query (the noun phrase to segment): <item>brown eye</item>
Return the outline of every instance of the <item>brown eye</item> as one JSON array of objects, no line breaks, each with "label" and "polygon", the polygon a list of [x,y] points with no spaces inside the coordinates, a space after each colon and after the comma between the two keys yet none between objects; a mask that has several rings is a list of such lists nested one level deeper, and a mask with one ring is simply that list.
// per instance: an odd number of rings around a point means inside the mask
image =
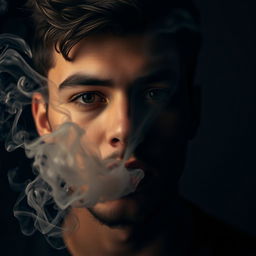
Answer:
[{"label": "brown eye", "polygon": [[98,103],[106,103],[106,98],[102,95],[100,93],[94,92],[85,92],[73,97],[74,98],[70,101],[77,103],[85,105],[93,104]]},{"label": "brown eye", "polygon": [[94,103],[96,99],[96,97],[95,93],[84,93],[84,94],[79,97],[81,97],[81,101],[87,104]]}]

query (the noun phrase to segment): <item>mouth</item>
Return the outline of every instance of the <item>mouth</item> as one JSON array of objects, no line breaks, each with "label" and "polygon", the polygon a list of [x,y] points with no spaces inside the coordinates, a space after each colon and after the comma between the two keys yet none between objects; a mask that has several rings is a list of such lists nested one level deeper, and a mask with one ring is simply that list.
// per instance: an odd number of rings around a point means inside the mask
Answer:
[{"label": "mouth", "polygon": [[148,167],[145,163],[135,158],[131,158],[125,162],[125,167],[129,170],[127,171],[131,171],[134,169],[139,169],[143,170],[144,174],[144,178],[139,182],[135,191],[121,198],[132,198],[139,195],[146,193],[146,191],[147,191],[152,188],[153,181],[156,173],[153,169]]}]

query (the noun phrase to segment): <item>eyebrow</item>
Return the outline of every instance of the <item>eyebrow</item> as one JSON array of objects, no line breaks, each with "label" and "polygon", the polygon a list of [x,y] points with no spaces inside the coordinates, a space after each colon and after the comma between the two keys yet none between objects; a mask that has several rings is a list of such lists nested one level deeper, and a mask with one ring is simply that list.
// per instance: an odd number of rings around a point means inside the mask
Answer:
[{"label": "eyebrow", "polygon": [[136,79],[133,83],[136,84],[151,84],[157,82],[163,82],[172,81],[176,80],[176,75],[174,71],[169,68],[161,68],[157,69],[154,69],[149,72],[143,76],[140,77]]},{"label": "eyebrow", "polygon": [[58,88],[59,90],[63,90],[64,88],[78,86],[89,86],[87,85],[94,86],[111,86],[113,85],[113,81],[106,79],[101,79],[90,75],[82,74],[73,74],[65,79],[59,86]]},{"label": "eyebrow", "polygon": [[[113,81],[109,79],[101,79],[90,75],[82,74],[73,74],[65,79],[59,86],[58,88],[59,92],[65,88],[80,86],[107,86],[109,87],[114,85]],[[139,77],[132,82],[132,84],[139,84],[143,85],[150,84],[157,82],[162,82],[171,81],[175,80],[175,71],[174,73],[171,69],[163,68],[165,69],[159,68],[161,69],[155,69],[140,77]]]}]

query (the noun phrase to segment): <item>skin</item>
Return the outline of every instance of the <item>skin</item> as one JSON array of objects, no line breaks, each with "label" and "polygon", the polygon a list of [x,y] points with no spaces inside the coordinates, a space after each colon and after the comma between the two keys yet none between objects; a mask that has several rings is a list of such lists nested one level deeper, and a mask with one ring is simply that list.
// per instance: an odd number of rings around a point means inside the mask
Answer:
[{"label": "skin", "polygon": [[[176,203],[176,186],[183,167],[185,149],[187,141],[193,134],[193,127],[191,115],[191,108],[187,86],[184,81],[179,56],[173,48],[167,49],[170,54],[163,54],[153,47],[153,41],[144,35],[138,35],[121,37],[110,35],[95,36],[87,38],[75,46],[70,53],[74,58],[73,62],[65,60],[61,54],[53,50],[54,66],[48,71],[49,87],[49,102],[47,111],[41,93],[35,93],[33,97],[32,110],[37,130],[40,136],[50,133],[67,120],[75,123],[85,130],[89,141],[98,148],[100,155],[103,159],[114,153],[118,153],[118,158],[122,159],[127,148],[129,136],[133,135],[139,125],[139,121],[148,116],[156,109],[161,109],[156,118],[151,121],[143,142],[137,146],[132,156],[126,161],[127,165],[134,161],[139,161],[143,164],[146,177],[150,173],[151,183],[140,193],[116,200],[96,204],[89,210],[85,208],[73,208],[65,220],[64,226],[70,223],[72,213],[77,216],[79,223],[79,228],[70,234],[64,234],[64,239],[70,252],[75,256],[86,255],[164,255],[165,241],[170,228],[167,221],[171,214],[175,215]],[[88,83],[82,84],[71,82],[69,86],[63,86],[63,81],[75,74],[97,78],[97,86]],[[181,93],[176,98],[175,104],[170,104],[166,97],[166,92],[170,93],[176,85],[181,87]],[[149,77],[152,72],[159,69],[169,69],[166,79],[160,78],[153,80]],[[136,83],[142,77],[146,77],[143,87],[143,93],[137,94],[134,101],[130,99],[133,91],[140,91],[141,84]],[[97,215],[109,222],[114,221],[119,224],[111,225],[100,223]],[[168,201],[172,202],[170,207],[166,206]],[[133,105],[134,113],[130,102],[135,102]],[[129,220],[129,224],[122,223]],[[159,108],[164,105],[163,109]]]}]

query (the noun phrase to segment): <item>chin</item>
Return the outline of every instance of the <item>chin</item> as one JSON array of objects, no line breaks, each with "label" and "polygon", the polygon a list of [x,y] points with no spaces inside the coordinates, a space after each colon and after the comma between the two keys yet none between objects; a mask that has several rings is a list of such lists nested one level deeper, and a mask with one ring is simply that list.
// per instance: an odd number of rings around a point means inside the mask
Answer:
[{"label": "chin", "polygon": [[128,196],[117,200],[107,201],[102,203],[98,203],[94,206],[88,209],[95,219],[101,223],[110,227],[119,227],[132,226],[139,222],[142,216],[142,212],[139,198],[135,196]]},{"label": "chin", "polygon": [[98,221],[102,224],[113,228],[118,227],[128,227],[132,228],[136,226],[147,225],[156,221],[157,218],[163,218],[159,215],[165,215],[167,211],[165,207],[163,207],[163,202],[170,200],[170,194],[167,190],[165,186],[161,186],[157,183],[153,185],[150,183],[145,182],[145,185],[141,184],[137,191],[131,194],[120,199],[98,203],[94,206],[88,209],[92,216]]}]

